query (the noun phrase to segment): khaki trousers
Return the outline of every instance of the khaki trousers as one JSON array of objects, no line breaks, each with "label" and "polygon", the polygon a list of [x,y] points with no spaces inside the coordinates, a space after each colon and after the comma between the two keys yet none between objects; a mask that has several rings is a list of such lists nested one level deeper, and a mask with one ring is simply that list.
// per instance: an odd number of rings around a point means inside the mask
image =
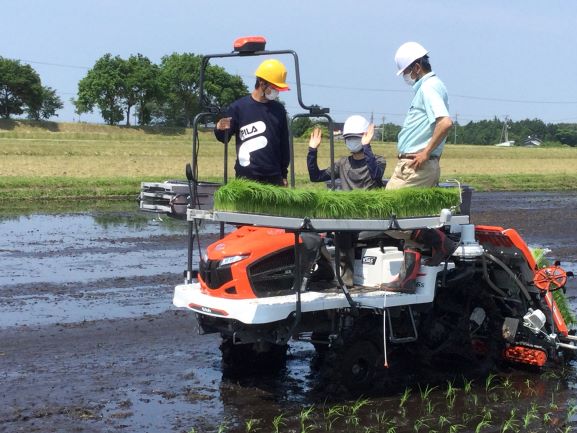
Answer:
[{"label": "khaki trousers", "polygon": [[430,187],[437,186],[440,178],[440,167],[438,159],[432,159],[428,160],[416,171],[408,165],[414,160],[410,159],[400,159],[395,167],[394,172],[390,179],[386,185],[386,189],[390,190],[411,187]]}]

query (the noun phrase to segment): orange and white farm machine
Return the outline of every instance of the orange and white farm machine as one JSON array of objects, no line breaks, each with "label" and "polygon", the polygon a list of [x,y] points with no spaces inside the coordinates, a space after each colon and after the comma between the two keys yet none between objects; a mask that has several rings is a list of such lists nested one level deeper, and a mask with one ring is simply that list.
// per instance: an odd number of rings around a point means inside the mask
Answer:
[{"label": "orange and white farm machine", "polygon": [[[462,202],[459,207],[441,210],[438,214],[386,219],[336,219],[282,216],[214,210],[210,193],[219,185],[198,181],[198,126],[217,119],[220,110],[209,106],[203,90],[204,72],[211,58],[275,55],[288,55],[294,57],[298,100],[305,112],[292,117],[324,118],[333,129],[328,109],[302,104],[298,57],[292,50],[267,51],[262,38],[245,38],[236,41],[234,52],[204,56],[200,74],[200,101],[205,110],[194,120],[192,164],[187,165],[187,182],[142,183],[141,208],[187,219],[189,229],[188,263],[184,283],[175,287],[173,305],[193,311],[202,333],[220,333],[223,368],[228,371],[245,372],[283,368],[290,339],[310,341],[316,350],[320,374],[352,392],[365,392],[398,369],[423,366],[466,374],[485,374],[500,364],[523,364],[538,367],[572,357],[577,348],[571,313],[560,311],[556,301],[574,275],[564,271],[557,263],[546,266],[538,263],[529,247],[514,229],[471,224],[469,214],[471,190],[462,186]],[[414,291],[410,293],[385,289],[403,271],[403,238],[393,234],[434,227],[458,243],[457,249],[438,264],[427,266],[429,251],[423,249]],[[353,284],[345,284],[340,276],[338,244],[330,241],[342,232],[355,234]],[[204,251],[195,251],[198,224],[221,224],[221,237]],[[225,156],[223,185],[228,182]],[[332,134],[330,140],[330,158],[334,161]],[[294,170],[291,162],[291,185],[294,186]]]}]

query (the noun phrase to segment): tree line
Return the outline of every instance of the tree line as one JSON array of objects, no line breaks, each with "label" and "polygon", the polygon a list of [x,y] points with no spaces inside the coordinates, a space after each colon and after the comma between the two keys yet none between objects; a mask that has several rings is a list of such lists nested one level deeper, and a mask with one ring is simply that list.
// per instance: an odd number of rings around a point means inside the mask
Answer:
[{"label": "tree line", "polygon": [[[109,54],[100,57],[78,84],[77,98],[72,100],[78,115],[98,110],[106,124],[115,125],[125,121],[128,126],[133,115],[138,125],[190,126],[194,118],[200,111],[198,97],[201,56],[190,53],[179,54],[175,53],[163,57],[157,66],[142,54],[132,55],[127,59]],[[6,119],[24,114],[30,119],[39,120],[57,116],[56,111],[64,107],[62,101],[51,88],[42,86],[40,78],[31,66],[13,60],[0,57],[0,116]],[[204,86],[207,103],[217,107],[224,107],[249,92],[240,76],[228,74],[222,67],[210,65],[206,68]]]},{"label": "tree line", "polygon": [[[158,124],[168,126],[190,126],[194,118],[201,110],[198,99],[201,56],[188,53],[180,54],[174,53],[163,57],[159,66],[141,54],[133,55],[126,59],[108,54],[101,57],[78,84],[78,96],[74,103],[78,114],[91,112],[97,107],[106,123],[113,125],[124,121],[129,125],[132,112],[140,125]],[[204,87],[209,104],[219,107],[223,107],[249,92],[240,76],[228,74],[222,67],[210,65],[206,68]]]},{"label": "tree line", "polygon": [[[129,125],[132,116],[138,125],[189,126],[201,109],[198,99],[201,56],[190,53],[175,53],[163,57],[157,65],[141,54],[131,55],[127,60],[109,53],[101,57],[79,82],[77,97],[73,101],[77,115],[98,110],[106,123],[113,125],[123,122]],[[39,120],[54,116],[64,105],[54,89],[42,85],[39,75],[32,67],[19,61],[0,57],[0,117],[7,118],[24,114],[30,119]],[[577,147],[577,123],[546,123],[538,119],[508,122],[508,138],[520,144],[528,137],[537,138],[546,143],[560,143]],[[205,72],[205,94],[209,104],[223,108],[249,91],[240,76],[228,74],[221,66],[209,65]],[[473,121],[462,125],[455,122],[454,126],[447,139],[448,143],[490,145],[500,142],[504,122],[495,117],[490,120]],[[392,123],[376,125],[375,140],[396,141],[400,126]],[[307,118],[297,118],[291,127],[295,136],[307,136],[316,120]]]},{"label": "tree line", "polygon": [[[521,144],[528,138],[538,139],[547,145],[562,144],[572,146],[577,146],[577,124],[569,123],[546,123],[538,119],[525,119],[517,122],[508,121],[506,126],[508,130],[508,138],[517,144]],[[454,144],[493,145],[502,141],[503,121],[496,117],[491,120],[472,121],[462,125],[455,122],[447,138],[447,144]],[[375,124],[375,131],[374,140],[389,142],[395,142],[402,126],[393,123]],[[298,137],[308,137],[316,124],[322,125],[325,120],[305,118],[296,118],[292,125],[292,133]],[[326,135],[326,126],[322,126]]]}]

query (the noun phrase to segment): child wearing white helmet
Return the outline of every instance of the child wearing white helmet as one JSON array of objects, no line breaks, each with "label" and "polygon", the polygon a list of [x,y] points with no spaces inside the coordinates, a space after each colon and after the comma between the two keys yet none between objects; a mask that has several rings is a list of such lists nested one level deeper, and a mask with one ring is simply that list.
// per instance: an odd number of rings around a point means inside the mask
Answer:
[{"label": "child wearing white helmet", "polygon": [[[335,161],[334,168],[335,179],[340,179],[342,190],[365,189],[383,187],[383,178],[386,162],[382,156],[375,156],[372,151],[370,143],[374,134],[374,125],[368,122],[363,116],[353,115],[346,119],[343,129],[343,137],[346,145],[351,154]],[[323,170],[319,169],[317,162],[318,148],[321,144],[322,134],[320,128],[314,128],[310,138],[307,159],[307,165],[310,181],[315,182],[323,182],[331,179],[331,172],[330,167]]]},{"label": "child wearing white helmet", "polygon": [[[370,143],[374,134],[374,125],[366,120],[363,116],[353,115],[346,119],[343,129],[343,137],[350,154],[335,161],[334,168],[335,179],[340,179],[341,190],[366,189],[383,187],[383,178],[386,162],[382,156],[375,156],[372,151]],[[354,254],[354,245],[358,236],[351,232],[337,232],[335,236],[335,242],[338,246],[340,251],[340,267],[342,282],[348,286],[353,286]],[[323,170],[318,169],[317,158],[318,148],[321,143],[322,134],[320,128],[315,128],[310,136],[307,164],[310,180],[314,182],[323,182],[331,179],[331,172],[330,167]]]}]

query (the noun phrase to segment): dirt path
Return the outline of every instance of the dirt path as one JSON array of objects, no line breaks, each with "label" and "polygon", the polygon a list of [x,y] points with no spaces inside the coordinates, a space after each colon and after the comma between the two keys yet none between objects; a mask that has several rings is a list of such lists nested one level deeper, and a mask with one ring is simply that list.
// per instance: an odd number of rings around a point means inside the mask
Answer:
[{"label": "dirt path", "polygon": [[[14,229],[14,237],[22,236],[16,227],[29,222],[23,220],[16,224],[0,222],[0,228],[6,236],[0,250],[2,283],[0,287],[0,432],[166,432],[215,431],[224,419],[232,425],[240,420],[299,408],[311,403],[310,386],[315,379],[308,362],[312,351],[305,344],[292,346],[285,376],[251,383],[222,380],[218,338],[213,335],[199,335],[191,313],[172,309],[171,296],[174,285],[181,282],[181,272],[185,264],[185,237],[182,227],[163,234],[159,228],[130,227],[125,221],[114,227],[103,225],[68,235],[60,246],[53,244],[59,237],[57,229],[46,240],[37,234],[18,246],[6,239]],[[577,264],[577,195],[564,195],[561,207],[555,195],[479,194],[473,203],[474,223],[516,226],[529,243],[551,246],[554,254],[570,261],[569,268]],[[18,263],[31,274],[13,268]],[[117,260],[115,267],[110,265],[109,260]]]}]

